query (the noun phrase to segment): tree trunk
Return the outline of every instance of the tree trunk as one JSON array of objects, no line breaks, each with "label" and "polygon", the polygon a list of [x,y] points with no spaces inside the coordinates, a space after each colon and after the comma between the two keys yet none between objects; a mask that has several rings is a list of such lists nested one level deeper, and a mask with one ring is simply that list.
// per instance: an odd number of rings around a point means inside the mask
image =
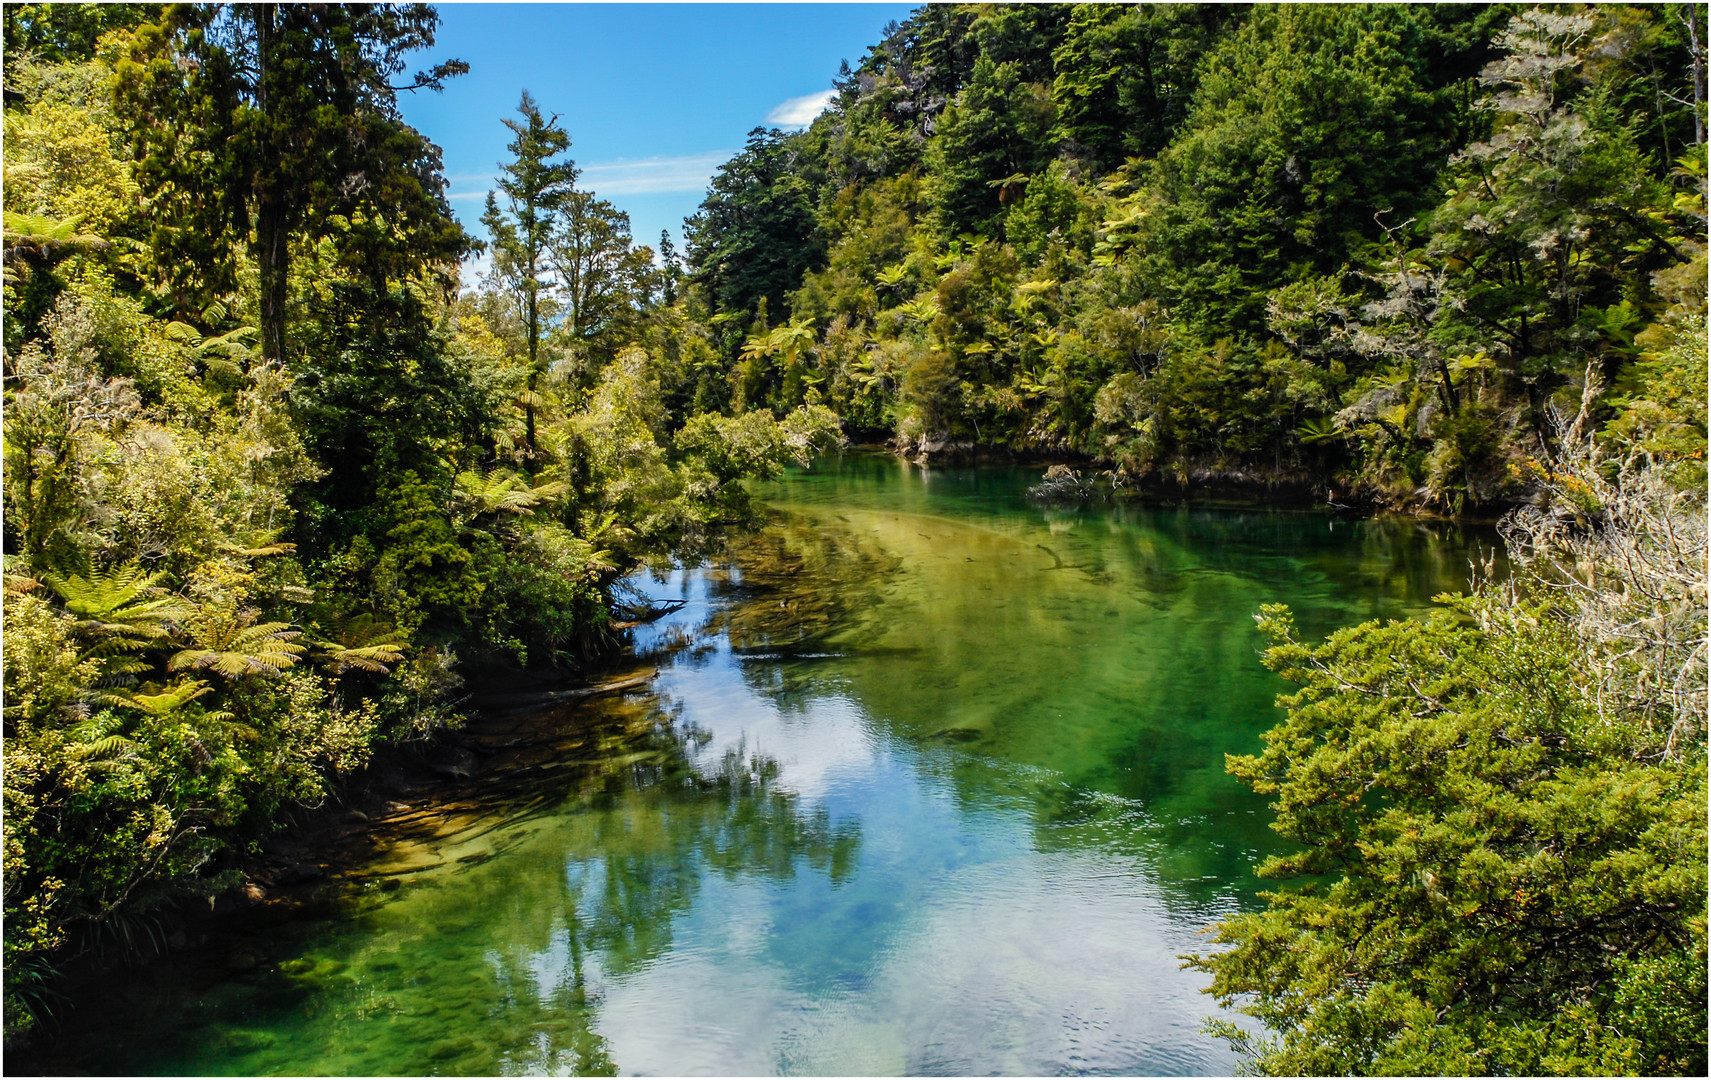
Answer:
[{"label": "tree trunk", "polygon": [[284,359],[284,333],[285,313],[288,299],[289,239],[285,208],[264,192],[257,205],[255,254],[260,280],[260,310],[261,354],[264,363],[278,363]]},{"label": "tree trunk", "polygon": [[[265,169],[254,193],[256,209],[254,255],[257,264],[260,288],[260,309],[261,355],[264,363],[277,364],[284,360],[284,325],[288,294],[289,252],[289,216],[281,180],[269,177]],[[257,4],[253,12],[256,34],[256,105],[264,120],[263,129],[271,135],[276,127],[270,83],[274,74],[270,60],[277,43],[277,4]]]},{"label": "tree trunk", "polygon": [[1452,415],[1459,413],[1459,398],[1454,387],[1447,362],[1441,357],[1437,357],[1437,364],[1441,378],[1443,395],[1445,403]]},{"label": "tree trunk", "polygon": [[535,409],[533,404],[537,385],[537,373],[531,370],[528,375],[527,384],[528,399],[525,403],[525,441],[527,453],[524,462],[525,473],[531,476],[535,473],[536,422]]},{"label": "tree trunk", "polygon": [[527,335],[529,368],[527,382],[528,399],[525,403],[526,443],[527,454],[524,465],[526,474],[533,475],[535,470],[536,436],[535,399],[538,369],[537,364],[539,332],[537,303],[538,293],[534,277],[534,260],[531,259],[529,268],[530,278],[527,301]]}]

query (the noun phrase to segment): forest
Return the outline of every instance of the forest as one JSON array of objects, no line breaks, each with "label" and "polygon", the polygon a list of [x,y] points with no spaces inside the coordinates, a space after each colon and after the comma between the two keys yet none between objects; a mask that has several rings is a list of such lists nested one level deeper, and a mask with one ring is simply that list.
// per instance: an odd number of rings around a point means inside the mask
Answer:
[{"label": "forest", "polygon": [[[1706,1067],[1706,9],[1701,5],[926,5],[836,74],[832,104],[802,131],[757,128],[714,176],[682,249],[639,244],[623,211],[584,186],[552,107],[523,92],[477,236],[452,215],[438,147],[400,117],[399,93],[452,92],[468,65],[441,57],[429,5],[7,5],[4,90],[5,1009],[7,1045],[22,1045],[53,1015],[61,969],[99,955],[153,950],[158,912],[230,893],[259,841],[360,772],[377,746],[423,744],[461,723],[465,689],[523,669],[586,673],[623,648],[627,574],[713,552],[756,518],[745,484],[857,441],[927,463],[996,458],[1071,464],[1080,493],[1118,499],[1221,491],[1386,512],[1503,518],[1513,574],[1488,578],[1433,619],[1366,625],[1304,642],[1285,609],[1261,612],[1269,666],[1298,687],[1263,750],[1228,767],[1272,804],[1298,854],[1268,860],[1267,909],[1223,922],[1217,950],[1189,959],[1268,1033],[1216,1029],[1268,1073],[1693,1073]],[[460,285],[459,262],[492,256],[480,286]]]}]

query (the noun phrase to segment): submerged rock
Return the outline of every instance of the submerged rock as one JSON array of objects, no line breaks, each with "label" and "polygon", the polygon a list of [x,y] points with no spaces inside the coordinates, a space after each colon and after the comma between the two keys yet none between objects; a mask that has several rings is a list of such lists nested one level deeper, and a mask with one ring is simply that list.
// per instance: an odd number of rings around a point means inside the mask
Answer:
[{"label": "submerged rock", "polygon": [[428,761],[428,766],[435,774],[451,778],[463,779],[472,776],[478,763],[476,756],[469,750],[459,747],[441,747]]},{"label": "submerged rock", "polygon": [[325,871],[320,865],[310,862],[300,862],[279,872],[275,879],[276,884],[286,886],[302,884],[318,881],[325,877]]}]

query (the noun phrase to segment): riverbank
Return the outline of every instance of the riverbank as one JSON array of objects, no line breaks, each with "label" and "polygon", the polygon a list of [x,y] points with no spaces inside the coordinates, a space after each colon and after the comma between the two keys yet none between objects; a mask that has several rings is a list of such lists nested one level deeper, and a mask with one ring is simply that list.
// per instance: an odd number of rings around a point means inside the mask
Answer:
[{"label": "riverbank", "polygon": [[[1082,1061],[1115,1072],[1229,1072],[1231,1059],[1195,1033],[1209,1006],[1175,961],[1207,922],[1253,901],[1252,863],[1270,849],[1263,800],[1245,795],[1220,769],[1224,754],[1250,750],[1270,720],[1275,681],[1253,659],[1251,612],[1272,599],[1293,603],[1312,627],[1410,613],[1455,584],[1467,555],[1454,527],[1336,519],[1304,510],[1089,506],[1068,513],[1028,501],[1035,468],[921,469],[861,454],[756,489],[770,522],[710,566],[630,579],[637,598],[674,613],[635,630],[635,659],[590,687],[486,685],[476,720],[434,748],[378,757],[361,776],[372,788],[306,816],[253,860],[250,895],[184,926],[183,947],[140,969],[85,977],[61,1037],[24,1060],[43,1071],[370,1073],[552,1071],[539,1042],[580,1057],[572,1072],[820,1072],[850,1059],[875,1073],[923,1071],[946,1030],[970,1032],[947,1050],[957,1070],[1050,1074]],[[1020,1021],[996,1033],[979,1022],[1002,1005]],[[1067,1047],[1063,1016],[1093,1036]]]},{"label": "riverbank", "polygon": [[65,966],[50,1023],[27,1046],[8,1050],[8,1074],[76,1075],[88,1072],[89,1042],[81,1036],[114,1009],[138,1008],[134,993],[114,992],[114,975],[133,992],[138,969],[148,969],[142,986],[213,987],[276,961],[271,940],[283,926],[354,917],[398,889],[443,866],[447,860],[427,853],[527,810],[533,791],[577,759],[622,695],[644,691],[658,672],[658,654],[639,658],[631,652],[590,681],[573,685],[565,673],[520,673],[477,687],[464,706],[469,722],[426,743],[380,746],[366,765],[343,778],[320,806],[300,809],[286,827],[266,839],[234,869],[242,882],[204,903],[188,898],[142,922],[131,950],[89,953]]},{"label": "riverbank", "polygon": [[1356,517],[1386,514],[1469,523],[1492,523],[1522,503],[1503,499],[1454,513],[1435,503],[1424,488],[1402,493],[1342,480],[1300,468],[1227,467],[1203,462],[1181,462],[1141,475],[1116,472],[1108,459],[1094,458],[1065,447],[1021,448],[968,441],[894,440],[856,444],[852,449],[890,455],[922,467],[1035,466],[1045,470],[1057,465],[1074,471],[1081,481],[1080,490],[1101,499],[1137,503],[1320,508]]}]

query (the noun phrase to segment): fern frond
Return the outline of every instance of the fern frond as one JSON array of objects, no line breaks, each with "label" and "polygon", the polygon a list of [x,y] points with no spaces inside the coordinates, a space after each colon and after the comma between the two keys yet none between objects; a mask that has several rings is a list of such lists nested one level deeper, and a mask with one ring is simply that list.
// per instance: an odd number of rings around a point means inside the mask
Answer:
[{"label": "fern frond", "polygon": [[68,741],[64,751],[71,760],[95,763],[135,759],[135,743],[123,734],[121,721],[109,714],[101,714],[72,725],[66,732]]},{"label": "fern frond", "polygon": [[96,638],[95,642],[83,652],[84,657],[96,658],[145,649],[155,642],[167,636],[166,627],[158,625],[98,622],[94,620],[81,620],[75,624],[78,630],[88,637]]},{"label": "fern frond", "polygon": [[207,614],[188,623],[185,628],[199,648],[180,650],[168,660],[168,671],[207,669],[229,678],[251,675],[276,675],[294,666],[306,649],[290,640],[301,634],[282,622],[255,623],[256,611],[247,610],[229,615]]},{"label": "fern frond", "polygon": [[24,238],[54,240],[65,240],[75,235],[76,227],[86,215],[79,214],[65,219],[56,219],[47,215],[26,213],[6,213],[3,230],[5,238]]},{"label": "fern frond", "polygon": [[267,557],[294,553],[296,546],[294,542],[281,542],[246,548],[237,548],[236,553],[253,558]]},{"label": "fern frond", "polygon": [[937,298],[933,296],[927,296],[912,300],[901,305],[897,310],[911,320],[922,322],[929,321],[938,315],[940,310]]},{"label": "fern frond", "polygon": [[155,694],[134,694],[124,699],[124,703],[151,716],[160,717],[199,697],[211,692],[213,688],[201,680],[191,680],[178,683],[163,693]]},{"label": "fern frond", "polygon": [[97,740],[70,748],[70,754],[78,760],[89,761],[111,760],[116,758],[132,756],[136,745],[133,741],[121,735],[113,734]]},{"label": "fern frond", "polygon": [[311,644],[324,649],[318,656],[328,662],[336,674],[352,668],[384,674],[390,670],[387,665],[400,661],[408,644],[408,637],[390,625],[365,613],[340,622],[333,638],[329,640],[311,640]]},{"label": "fern frond", "polygon": [[204,338],[200,346],[200,351],[230,358],[246,357],[251,350],[251,343],[259,337],[258,328],[250,326],[239,326],[221,335]]},{"label": "fern frond", "polygon": [[69,218],[57,219],[45,215],[7,212],[4,216],[4,261],[7,265],[32,258],[54,262],[80,248],[105,249],[109,244],[99,236],[77,233],[77,227],[86,215],[75,215]]},{"label": "fern frond", "polygon": [[86,575],[76,574],[62,576],[51,572],[44,575],[44,579],[62,599],[71,613],[82,618],[99,618],[130,603],[148,592],[162,575],[146,573],[138,562],[131,562],[108,571],[92,571]]},{"label": "fern frond", "polygon": [[196,345],[202,340],[202,334],[192,325],[175,320],[168,323],[163,330],[164,335],[170,340],[183,344]]},{"label": "fern frond", "polygon": [[216,355],[204,355],[199,358],[204,366],[211,372],[229,376],[238,376],[244,374],[243,368],[237,363]]},{"label": "fern frond", "polygon": [[106,709],[131,706],[131,701],[128,695],[113,693],[103,689],[97,689],[87,694],[87,699],[91,704]]},{"label": "fern frond", "polygon": [[99,674],[94,683],[97,687],[108,687],[120,685],[127,685],[135,681],[135,676],[152,670],[153,665],[134,656],[119,655],[101,658]]},{"label": "fern frond", "polygon": [[569,485],[562,481],[551,480],[539,483],[528,490],[534,504],[559,498],[566,494],[569,490]]},{"label": "fern frond", "polygon": [[481,474],[467,470],[459,473],[454,481],[454,493],[462,498],[477,516],[502,512],[525,513],[543,499],[555,497],[567,490],[561,482],[549,482],[534,488],[526,487],[518,475],[503,467],[494,467]]},{"label": "fern frond", "polygon": [[272,529],[255,528],[244,530],[220,542],[220,549],[225,552],[251,558],[258,558],[295,553],[296,543],[278,540],[283,529],[276,528]]}]

